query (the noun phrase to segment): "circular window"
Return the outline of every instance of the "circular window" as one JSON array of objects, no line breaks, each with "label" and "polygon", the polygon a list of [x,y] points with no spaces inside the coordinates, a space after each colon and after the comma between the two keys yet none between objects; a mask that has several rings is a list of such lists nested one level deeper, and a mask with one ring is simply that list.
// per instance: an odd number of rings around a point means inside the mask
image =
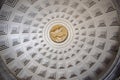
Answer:
[{"label": "circular window", "polygon": [[54,25],[51,29],[49,33],[50,37],[52,40],[53,41],[57,43],[59,43],[63,42],[67,39],[68,35],[68,31],[63,25],[57,24],[59,25]]}]

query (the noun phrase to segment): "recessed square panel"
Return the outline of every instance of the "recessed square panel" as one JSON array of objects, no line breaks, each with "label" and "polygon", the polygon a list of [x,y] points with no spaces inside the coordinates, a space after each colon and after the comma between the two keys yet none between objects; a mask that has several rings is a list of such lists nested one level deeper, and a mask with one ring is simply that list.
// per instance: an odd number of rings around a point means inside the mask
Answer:
[{"label": "recessed square panel", "polygon": [[19,0],[6,0],[5,3],[6,4],[9,6],[14,8],[17,3]]}]

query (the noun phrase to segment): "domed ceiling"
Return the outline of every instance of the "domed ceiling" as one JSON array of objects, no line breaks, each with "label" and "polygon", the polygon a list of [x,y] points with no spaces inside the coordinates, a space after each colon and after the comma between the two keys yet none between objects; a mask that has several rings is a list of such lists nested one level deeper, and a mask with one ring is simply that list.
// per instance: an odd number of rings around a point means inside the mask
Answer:
[{"label": "domed ceiling", "polygon": [[3,5],[0,11],[0,54],[2,62],[4,62],[5,66],[12,76],[13,76],[18,80],[102,80],[105,76],[109,72],[119,55],[118,51],[119,47],[119,30],[120,26],[119,24],[117,11],[115,6],[111,0],[6,0]]}]

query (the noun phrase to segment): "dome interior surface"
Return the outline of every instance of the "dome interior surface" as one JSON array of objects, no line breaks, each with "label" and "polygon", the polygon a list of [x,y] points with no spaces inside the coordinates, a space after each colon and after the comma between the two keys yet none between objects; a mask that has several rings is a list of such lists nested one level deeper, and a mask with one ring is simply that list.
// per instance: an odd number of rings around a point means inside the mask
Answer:
[{"label": "dome interior surface", "polygon": [[[0,56],[2,60],[6,66],[8,70],[16,79],[25,80],[95,80],[102,79],[112,66],[115,61],[118,54],[119,46],[119,38],[120,26],[119,22],[118,15],[116,8],[112,1],[113,0],[6,0],[1,8],[0,13]],[[58,33],[51,35],[53,36],[56,34],[57,38],[52,39],[50,34],[52,27],[59,24],[64,27],[65,32],[59,32],[60,29],[58,29]]]}]

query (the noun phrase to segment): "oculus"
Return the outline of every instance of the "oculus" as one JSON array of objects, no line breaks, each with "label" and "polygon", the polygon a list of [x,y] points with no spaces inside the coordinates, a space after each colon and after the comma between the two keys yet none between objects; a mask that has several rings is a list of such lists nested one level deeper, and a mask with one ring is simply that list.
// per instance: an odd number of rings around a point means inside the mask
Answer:
[{"label": "oculus", "polygon": [[68,35],[68,31],[65,26],[61,25],[62,24],[59,24],[55,25],[51,28],[49,33],[51,40],[57,43],[61,43],[65,41],[67,39]]}]

